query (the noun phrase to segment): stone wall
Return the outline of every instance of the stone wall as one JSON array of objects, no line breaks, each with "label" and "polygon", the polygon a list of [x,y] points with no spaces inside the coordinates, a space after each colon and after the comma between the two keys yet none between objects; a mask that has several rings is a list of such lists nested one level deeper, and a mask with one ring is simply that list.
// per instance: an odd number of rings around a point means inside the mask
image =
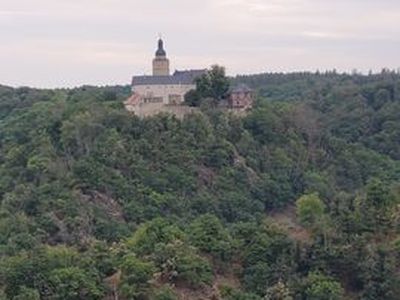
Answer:
[{"label": "stone wall", "polygon": [[147,117],[155,115],[161,113],[166,113],[171,114],[181,119],[186,115],[192,113],[199,111],[197,108],[180,105],[165,105],[161,103],[143,103],[133,106],[127,105],[125,106],[127,110],[131,112],[140,117]]},{"label": "stone wall", "polygon": [[155,58],[153,61],[153,76],[168,76],[170,75],[169,64],[169,60],[166,58]]},{"label": "stone wall", "polygon": [[[181,104],[184,100],[184,95],[189,91],[195,88],[195,85],[180,85],[174,84],[176,85],[142,85],[133,87],[133,92],[137,94],[141,95],[142,98],[162,98],[162,102],[164,105],[173,104]],[[153,101],[147,101],[150,102],[155,102]]]}]

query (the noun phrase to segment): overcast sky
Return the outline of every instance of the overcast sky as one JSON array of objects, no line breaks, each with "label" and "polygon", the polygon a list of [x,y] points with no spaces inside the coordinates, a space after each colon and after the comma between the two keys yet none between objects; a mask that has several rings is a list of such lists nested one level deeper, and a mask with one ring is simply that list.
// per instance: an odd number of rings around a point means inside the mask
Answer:
[{"label": "overcast sky", "polygon": [[263,72],[336,69],[342,71],[357,69],[362,71],[379,70],[384,67],[396,69],[400,66],[400,0],[156,0],[0,0],[0,84],[17,86],[58,87],[88,84],[104,85],[109,84],[127,84],[133,74],[150,74],[158,33],[162,33],[172,69],[204,68],[216,63],[224,65],[230,75]]}]

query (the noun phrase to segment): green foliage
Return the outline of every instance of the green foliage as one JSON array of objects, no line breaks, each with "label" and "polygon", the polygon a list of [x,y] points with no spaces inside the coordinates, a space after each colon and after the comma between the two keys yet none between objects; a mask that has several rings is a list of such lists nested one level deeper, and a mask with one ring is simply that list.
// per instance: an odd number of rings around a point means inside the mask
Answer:
[{"label": "green foliage", "polygon": [[340,284],[340,283],[329,277],[324,275],[317,272],[313,272],[308,275],[307,280],[307,284],[306,295],[307,299],[314,300],[338,300],[343,299],[343,289]]},{"label": "green foliage", "polygon": [[153,278],[154,269],[153,265],[150,263],[142,261],[137,258],[133,255],[126,255],[121,262],[121,269],[122,273],[121,278],[121,291],[124,296],[131,299],[140,299],[150,290],[150,286],[149,281]]},{"label": "green foliage", "polygon": [[204,285],[208,285],[211,283],[213,276],[211,267],[207,260],[197,254],[195,248],[192,247],[179,241],[167,244],[159,244],[154,254],[154,258],[162,273],[163,277],[172,283],[184,282],[185,283],[193,288],[198,288]]},{"label": "green foliage", "polygon": [[368,184],[366,188],[367,192],[366,202],[367,201],[369,206],[372,206],[379,209],[380,208],[384,207],[390,204],[391,201],[388,187],[383,184],[383,182],[378,179],[374,178]]},{"label": "green foliage", "polygon": [[290,292],[283,282],[279,281],[278,283],[272,286],[267,289],[266,294],[263,299],[266,300],[293,300],[293,298],[290,294]]},{"label": "green foliage", "polygon": [[363,278],[364,290],[362,298],[367,300],[379,298],[391,300],[392,299],[396,299],[398,295],[398,287],[400,282],[398,277],[394,276],[395,268],[395,257],[386,249],[380,246],[378,249],[371,245],[367,249],[366,261],[360,262],[362,270]]},{"label": "green foliage", "polygon": [[53,291],[53,299],[63,299],[67,300],[78,299],[101,299],[103,295],[102,291],[97,285],[95,278],[90,274],[86,274],[84,270],[76,267],[69,267],[67,268],[61,268],[55,269],[49,273],[50,279],[50,283],[52,287]]},{"label": "green foliage", "polygon": [[304,195],[297,200],[296,203],[297,215],[302,225],[309,229],[316,239],[322,239],[324,247],[324,251],[327,251],[329,244],[331,240],[335,235],[335,231],[333,227],[332,222],[328,214],[325,213],[325,205],[316,193]]},{"label": "green foliage", "polygon": [[301,223],[308,227],[312,227],[320,223],[321,219],[323,218],[325,207],[324,203],[320,200],[318,194],[311,194],[307,195],[304,195],[296,201],[297,213]]},{"label": "green foliage", "polygon": [[200,256],[189,253],[186,255],[178,256],[176,269],[177,273],[177,278],[182,280],[186,282],[191,286],[195,288],[200,287],[205,284],[210,285],[212,281],[213,277],[212,270],[210,265],[206,259],[200,257]]},{"label": "green foliage", "polygon": [[132,237],[127,240],[127,246],[137,253],[141,255],[146,254],[150,254],[154,251],[156,246],[162,243],[166,244],[173,241],[178,240],[183,240],[186,238],[184,233],[176,226],[171,224],[165,219],[156,219],[148,223],[144,224],[140,227],[138,229]]},{"label": "green foliage", "polygon": [[176,300],[178,299],[175,293],[171,287],[167,286],[165,286],[156,292],[154,298],[156,300]]},{"label": "green foliage", "polygon": [[[76,251],[66,247],[61,246],[57,247],[49,247],[41,248],[29,254],[23,253],[17,256],[10,257],[1,261],[1,268],[0,276],[6,285],[5,293],[10,297],[21,296],[21,293],[33,293],[32,289],[36,289],[41,293],[49,294],[55,299],[100,299],[103,295],[102,287],[99,284],[96,271],[88,268],[91,262],[84,257],[80,257]],[[49,290],[49,286],[53,287]]]},{"label": "green foliage", "polygon": [[261,300],[261,297],[258,296],[254,294],[249,293],[245,293],[234,289],[228,286],[224,286],[220,287],[220,292],[223,300]]},{"label": "green foliage", "polygon": [[217,65],[213,65],[205,74],[199,77],[196,81],[196,92],[191,93],[185,97],[187,102],[192,105],[199,103],[199,99],[211,98],[217,101],[222,100],[226,95],[229,89],[230,83],[228,79],[225,74],[225,68]]},{"label": "green foliage", "polygon": [[260,228],[257,228],[255,232],[251,233],[250,239],[244,249],[244,259],[243,282],[247,290],[264,297],[267,286],[272,286],[281,280],[285,279],[290,276],[295,266],[293,261],[294,257],[295,245],[285,234],[272,227],[268,227],[264,226]]},{"label": "green foliage", "polygon": [[[112,292],[129,299],[175,299],[175,288],[194,289],[200,294],[221,281],[232,281],[236,289],[221,289],[224,299],[256,299],[287,296],[306,299],[339,299],[351,296],[362,299],[395,299],[399,292],[399,238],[400,124],[400,77],[389,71],[367,76],[327,73],[262,74],[228,79],[221,67],[215,66],[197,82],[197,89],[185,96],[189,105],[200,106],[202,112],[185,116],[181,119],[165,114],[140,119],[125,111],[122,102],[129,96],[130,87],[82,87],[74,89],[41,90],[0,86],[0,299],[100,299]],[[258,92],[259,98],[253,110],[243,116],[233,115],[214,108],[227,92],[229,81],[246,83]],[[298,216],[297,220],[292,209],[296,204]],[[170,283],[171,289],[158,289]]]},{"label": "green foliage", "polygon": [[233,251],[232,246],[233,241],[230,236],[228,231],[224,229],[223,225],[218,218],[211,214],[207,214],[199,217],[192,223],[189,230],[189,234],[192,244],[200,250],[210,254],[223,261],[230,259]]},{"label": "green foliage", "polygon": [[184,99],[185,104],[189,106],[195,107],[200,106],[202,98],[201,93],[196,90],[191,90],[185,94]]},{"label": "green foliage", "polygon": [[20,255],[18,256],[10,257],[1,261],[0,271],[0,275],[2,283],[5,287],[5,294],[11,298],[17,296],[25,291],[22,291],[27,288],[33,288],[32,284],[35,276],[35,272],[39,271],[35,266],[33,262],[25,255]]},{"label": "green foliage", "polygon": [[[38,291],[37,290],[24,287],[22,287],[20,292],[19,293],[19,294],[14,297],[13,296],[13,300],[28,300],[26,299],[33,300],[40,300],[40,295]],[[0,295],[0,299],[2,299],[1,297]]]}]

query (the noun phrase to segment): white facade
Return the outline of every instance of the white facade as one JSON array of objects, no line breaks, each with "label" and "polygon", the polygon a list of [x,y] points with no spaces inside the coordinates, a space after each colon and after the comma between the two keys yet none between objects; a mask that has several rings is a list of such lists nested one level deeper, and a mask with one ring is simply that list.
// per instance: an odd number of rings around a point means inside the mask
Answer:
[{"label": "white facade", "polygon": [[189,91],[196,88],[194,84],[153,84],[149,85],[132,85],[132,92],[136,94],[140,95],[142,103],[162,103],[166,105],[171,104],[181,104],[184,100],[184,95]]}]

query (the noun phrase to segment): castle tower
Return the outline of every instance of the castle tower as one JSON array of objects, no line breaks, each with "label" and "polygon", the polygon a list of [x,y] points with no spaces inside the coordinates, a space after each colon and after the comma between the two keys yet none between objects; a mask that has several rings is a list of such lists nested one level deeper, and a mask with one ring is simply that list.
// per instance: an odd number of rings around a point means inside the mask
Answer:
[{"label": "castle tower", "polygon": [[153,60],[153,76],[169,76],[169,61],[167,57],[166,56],[166,52],[163,45],[163,40],[160,38],[158,41],[158,48],[156,52],[155,57]]}]

